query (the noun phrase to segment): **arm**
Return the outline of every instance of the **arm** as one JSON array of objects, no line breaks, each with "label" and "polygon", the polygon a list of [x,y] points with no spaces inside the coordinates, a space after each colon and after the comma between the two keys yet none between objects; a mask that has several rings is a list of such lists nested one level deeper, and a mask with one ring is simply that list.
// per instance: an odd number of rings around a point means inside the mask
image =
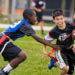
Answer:
[{"label": "arm", "polygon": [[37,8],[33,6],[32,5],[32,9],[38,12],[41,12],[43,8],[41,9]]},{"label": "arm", "polygon": [[44,10],[46,9],[46,3],[44,1],[43,7],[42,5],[41,9]]},{"label": "arm", "polygon": [[47,7],[44,6],[42,6],[41,9],[43,10]]},{"label": "arm", "polygon": [[[44,39],[50,43],[52,40],[55,40],[48,35],[50,34],[47,34]],[[45,55],[49,55],[48,54],[46,51],[46,45],[44,45],[43,48],[43,54],[42,59],[44,59]]]},{"label": "arm", "polygon": [[45,55],[49,54],[46,52],[46,45],[44,45],[43,48],[43,52],[42,59],[44,59]]},{"label": "arm", "polygon": [[35,34],[30,35],[36,40],[41,43],[48,46],[53,48],[57,50],[60,50],[61,49],[59,45],[57,45],[49,43],[48,42],[37,35]]},{"label": "arm", "polygon": [[42,10],[38,8],[34,7],[36,6],[36,2],[33,1],[32,4],[32,9],[38,12],[41,12]]}]

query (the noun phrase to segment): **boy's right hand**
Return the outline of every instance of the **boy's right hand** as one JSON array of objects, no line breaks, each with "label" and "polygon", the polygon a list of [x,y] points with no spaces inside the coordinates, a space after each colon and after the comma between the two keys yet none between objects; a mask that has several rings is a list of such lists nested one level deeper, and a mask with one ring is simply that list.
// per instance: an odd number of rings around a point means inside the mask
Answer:
[{"label": "boy's right hand", "polygon": [[62,50],[61,46],[59,45],[55,45],[54,43],[53,48],[53,49],[58,50]]}]

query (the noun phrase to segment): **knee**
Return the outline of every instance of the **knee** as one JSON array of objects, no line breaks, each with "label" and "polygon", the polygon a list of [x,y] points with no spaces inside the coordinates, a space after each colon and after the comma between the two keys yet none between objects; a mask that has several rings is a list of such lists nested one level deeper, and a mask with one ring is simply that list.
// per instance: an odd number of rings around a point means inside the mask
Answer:
[{"label": "knee", "polygon": [[65,70],[66,74],[69,70],[69,66],[65,66],[63,69],[64,72]]},{"label": "knee", "polygon": [[26,55],[22,50],[19,55],[19,56],[22,61],[26,60],[27,56]]},{"label": "knee", "polygon": [[69,66],[69,70],[67,74],[72,75],[74,72],[74,66],[70,67]]}]

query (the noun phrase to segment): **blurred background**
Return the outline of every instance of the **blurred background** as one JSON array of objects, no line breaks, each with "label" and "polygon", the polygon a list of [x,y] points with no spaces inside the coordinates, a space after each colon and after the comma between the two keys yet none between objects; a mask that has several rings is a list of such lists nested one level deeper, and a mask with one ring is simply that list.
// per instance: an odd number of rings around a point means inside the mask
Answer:
[{"label": "blurred background", "polygon": [[[0,0],[0,23],[4,21],[4,22],[11,23],[16,20],[22,19],[22,13],[25,8],[27,8],[31,7],[31,4],[32,0]],[[63,10],[66,17],[66,21],[68,21],[72,22],[72,19],[75,12],[75,0],[45,0],[46,2],[46,10],[45,8],[43,17],[44,21],[49,22],[47,21],[52,21],[52,16],[51,18],[52,12],[55,8],[56,9],[62,9]]]}]

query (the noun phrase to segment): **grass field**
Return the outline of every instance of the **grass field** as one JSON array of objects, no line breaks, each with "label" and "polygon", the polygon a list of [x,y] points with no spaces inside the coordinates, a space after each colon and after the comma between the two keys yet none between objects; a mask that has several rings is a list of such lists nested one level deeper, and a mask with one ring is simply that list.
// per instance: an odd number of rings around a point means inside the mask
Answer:
[{"label": "grass field", "polygon": [[[11,71],[10,75],[59,75],[59,69],[58,68],[54,68],[51,70],[48,69],[49,58],[47,55],[44,60],[41,60],[42,52],[42,47],[43,45],[37,42],[31,37],[28,37],[26,36],[22,38],[17,40],[14,42],[13,43],[22,49],[27,55],[27,60],[22,63],[17,67],[19,68],[14,69],[16,70]],[[7,64],[9,62],[4,62],[1,55],[0,56],[0,68]],[[37,34],[43,38],[44,38],[44,36],[40,34],[40,31],[36,31]],[[47,47],[47,51],[48,53],[50,49],[51,51],[51,48]],[[0,33],[2,30],[4,29],[0,29]],[[73,74],[75,75],[75,73]]]}]

